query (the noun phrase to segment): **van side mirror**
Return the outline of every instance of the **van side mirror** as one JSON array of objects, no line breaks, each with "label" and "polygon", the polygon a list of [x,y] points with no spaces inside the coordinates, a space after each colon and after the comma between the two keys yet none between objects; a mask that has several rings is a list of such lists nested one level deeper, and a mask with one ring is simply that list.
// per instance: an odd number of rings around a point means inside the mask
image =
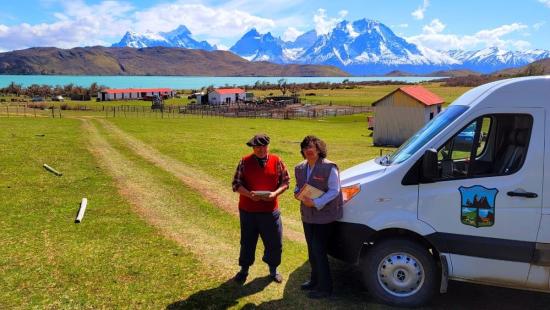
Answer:
[{"label": "van side mirror", "polygon": [[435,180],[438,176],[437,154],[437,150],[433,149],[427,149],[424,154],[422,161],[422,178],[427,181],[431,181]]}]

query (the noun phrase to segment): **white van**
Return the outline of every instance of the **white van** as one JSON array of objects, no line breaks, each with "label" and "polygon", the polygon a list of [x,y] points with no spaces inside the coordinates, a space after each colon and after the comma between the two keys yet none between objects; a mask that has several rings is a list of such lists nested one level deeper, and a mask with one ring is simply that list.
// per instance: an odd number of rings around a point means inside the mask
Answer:
[{"label": "white van", "polygon": [[361,266],[365,283],[371,295],[386,303],[404,306],[415,306],[427,302],[435,291],[446,292],[448,279],[550,292],[550,182],[544,182],[550,179],[550,117],[546,119],[546,112],[550,110],[550,76],[508,79],[487,84],[468,91],[390,155],[371,160],[341,172],[342,187],[345,198],[343,218],[335,224],[335,232],[329,251],[332,256]]}]

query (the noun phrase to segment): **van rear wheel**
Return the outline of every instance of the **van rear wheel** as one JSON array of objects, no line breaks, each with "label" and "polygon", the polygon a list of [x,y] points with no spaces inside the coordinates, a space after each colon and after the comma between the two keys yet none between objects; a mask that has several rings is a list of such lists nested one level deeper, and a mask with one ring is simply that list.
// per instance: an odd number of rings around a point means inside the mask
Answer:
[{"label": "van rear wheel", "polygon": [[362,261],[363,277],[364,282],[371,295],[380,301],[389,304],[397,306],[418,306],[427,302],[433,295],[437,286],[437,268],[433,258],[426,248],[415,242],[405,239],[394,239],[376,243],[369,251]]}]

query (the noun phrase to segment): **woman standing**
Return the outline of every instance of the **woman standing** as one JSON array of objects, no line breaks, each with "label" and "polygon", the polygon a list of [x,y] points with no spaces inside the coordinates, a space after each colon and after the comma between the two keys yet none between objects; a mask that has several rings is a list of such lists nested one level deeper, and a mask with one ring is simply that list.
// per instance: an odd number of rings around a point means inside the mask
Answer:
[{"label": "woman standing", "polygon": [[[295,198],[301,201],[301,214],[308,251],[308,255],[311,268],[311,278],[300,286],[304,290],[310,290],[308,297],[317,299],[329,297],[332,293],[332,279],[328,262],[327,249],[332,227],[331,223],[342,217],[342,207],[343,203],[340,188],[339,170],[336,164],[326,159],[327,151],[325,142],[314,136],[306,136],[301,143],[301,153],[305,160],[295,167],[295,175],[297,184],[294,192]],[[317,197],[311,197],[301,192],[306,184],[319,190]]]}]

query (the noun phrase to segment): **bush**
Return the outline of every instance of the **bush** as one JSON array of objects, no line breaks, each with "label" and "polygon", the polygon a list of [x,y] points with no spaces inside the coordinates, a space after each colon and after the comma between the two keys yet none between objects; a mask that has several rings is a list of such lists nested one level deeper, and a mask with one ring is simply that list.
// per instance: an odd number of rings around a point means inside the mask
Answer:
[{"label": "bush", "polygon": [[50,107],[47,103],[43,102],[33,102],[35,103],[30,103],[26,106],[29,108],[39,109],[43,110]]}]

